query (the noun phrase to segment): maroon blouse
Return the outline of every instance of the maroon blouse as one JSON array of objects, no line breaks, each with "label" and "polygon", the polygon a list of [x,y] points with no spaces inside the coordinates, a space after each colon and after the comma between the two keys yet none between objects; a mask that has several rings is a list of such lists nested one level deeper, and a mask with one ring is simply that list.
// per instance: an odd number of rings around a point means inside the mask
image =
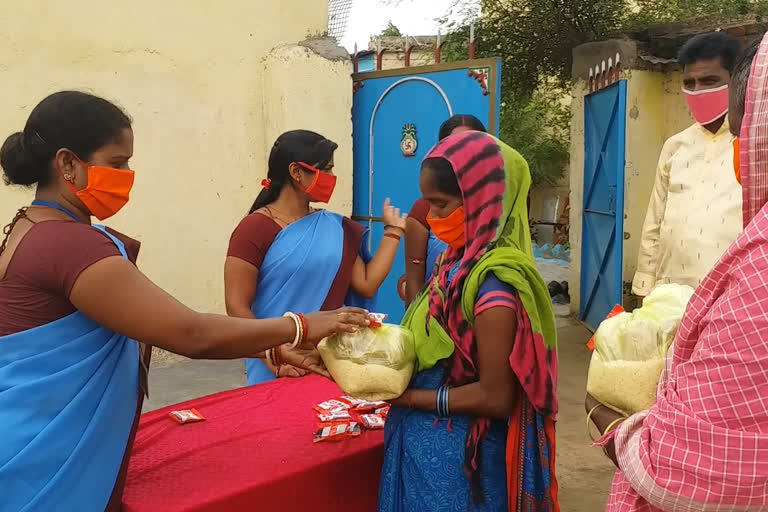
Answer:
[{"label": "maroon blouse", "polygon": [[[227,256],[241,259],[259,268],[263,262],[265,256],[271,245],[282,228],[271,218],[261,213],[257,212],[246,216],[236,228],[231,237]],[[342,259],[339,269],[321,309],[322,310],[332,310],[342,307],[349,290],[351,283],[353,267],[359,253],[361,243],[365,228],[352,220],[344,217],[342,221],[344,236]]]},{"label": "maroon blouse", "polygon": [[417,221],[421,224],[428,230],[430,230],[430,227],[427,221],[427,219],[430,209],[429,202],[422,198],[419,198],[414,204],[411,209],[409,213],[409,217]]},{"label": "maroon blouse", "polygon": [[[4,276],[0,282],[0,337],[45,325],[75,312],[76,308],[71,304],[69,297],[73,286],[80,274],[91,265],[107,257],[120,256],[118,248],[105,234],[89,225],[70,221],[43,221],[33,225],[19,242],[11,258]],[[135,264],[140,246],[139,242],[113,230],[108,231],[124,243],[130,260]]]}]

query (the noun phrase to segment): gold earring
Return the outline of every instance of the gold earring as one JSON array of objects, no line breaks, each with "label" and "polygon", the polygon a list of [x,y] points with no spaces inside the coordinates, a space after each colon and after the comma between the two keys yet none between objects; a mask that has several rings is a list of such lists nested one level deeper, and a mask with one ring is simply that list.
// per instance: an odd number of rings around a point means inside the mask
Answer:
[{"label": "gold earring", "polygon": [[65,173],[64,175],[64,179],[67,181],[72,182],[74,181],[74,176],[71,174]]}]

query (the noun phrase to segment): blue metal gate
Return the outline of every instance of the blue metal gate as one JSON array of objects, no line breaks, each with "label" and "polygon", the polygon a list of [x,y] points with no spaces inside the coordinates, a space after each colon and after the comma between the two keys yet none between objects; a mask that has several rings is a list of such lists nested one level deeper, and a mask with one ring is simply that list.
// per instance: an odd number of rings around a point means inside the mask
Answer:
[{"label": "blue metal gate", "polygon": [[620,81],[585,97],[585,151],[580,310],[580,318],[594,330],[615,305],[623,303],[623,240],[625,147],[626,119],[626,81]]},{"label": "blue metal gate", "polygon": [[[493,134],[498,132],[500,82],[500,59],[485,59],[421,67],[355,74],[353,110],[354,183],[353,218],[371,228],[373,251],[382,237],[381,208],[386,198],[390,198],[393,204],[407,212],[420,196],[418,183],[421,160],[436,142],[440,124],[454,114],[472,114],[479,118]],[[399,323],[404,313],[404,305],[397,292],[397,282],[404,273],[404,257],[402,243],[394,267],[379,292],[378,311],[389,314],[389,322]],[[402,141],[409,135],[415,139],[415,152]]]}]

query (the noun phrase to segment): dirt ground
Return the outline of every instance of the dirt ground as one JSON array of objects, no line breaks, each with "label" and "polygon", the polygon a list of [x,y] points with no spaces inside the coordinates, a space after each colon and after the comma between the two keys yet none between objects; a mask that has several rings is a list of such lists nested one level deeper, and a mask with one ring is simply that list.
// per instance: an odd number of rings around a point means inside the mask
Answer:
[{"label": "dirt ground", "polygon": [[603,454],[600,449],[590,447],[586,429],[584,403],[586,384],[586,376],[590,355],[584,346],[592,333],[572,320],[570,325],[561,326],[558,331],[559,337],[559,372],[558,393],[560,408],[557,426],[557,448],[558,478],[560,486],[560,504],[563,512],[599,512],[604,510],[607,497],[614,471],[614,466]]}]

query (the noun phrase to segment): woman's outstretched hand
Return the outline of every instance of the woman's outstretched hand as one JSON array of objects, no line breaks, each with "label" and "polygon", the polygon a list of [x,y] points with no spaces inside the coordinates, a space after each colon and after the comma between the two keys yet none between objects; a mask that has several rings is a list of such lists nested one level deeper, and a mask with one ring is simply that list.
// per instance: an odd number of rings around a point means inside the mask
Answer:
[{"label": "woman's outstretched hand", "polygon": [[383,205],[382,214],[382,219],[385,226],[389,226],[401,230],[401,234],[405,234],[407,214],[401,214],[400,209],[392,206],[388,197]]},{"label": "woman's outstretched hand", "polygon": [[307,342],[313,348],[323,339],[333,334],[343,332],[355,332],[361,328],[369,326],[371,322],[368,311],[358,308],[342,308],[334,311],[320,312],[305,315],[307,323]]},{"label": "woman's outstretched hand", "polygon": [[302,347],[290,348],[284,347],[281,351],[281,355],[285,364],[279,368],[279,377],[300,377],[305,375],[309,372],[321,375],[326,377],[330,377],[317,349],[313,347]]},{"label": "woman's outstretched hand", "polygon": [[334,311],[320,312],[305,315],[307,327],[306,344],[293,348],[284,348],[282,352],[283,359],[286,364],[280,369],[281,373],[285,367],[286,376],[301,376],[303,370],[331,378],[316,348],[317,343],[323,339],[333,334],[343,332],[355,332],[361,328],[369,326],[371,322],[367,311],[359,308],[342,308]]}]

